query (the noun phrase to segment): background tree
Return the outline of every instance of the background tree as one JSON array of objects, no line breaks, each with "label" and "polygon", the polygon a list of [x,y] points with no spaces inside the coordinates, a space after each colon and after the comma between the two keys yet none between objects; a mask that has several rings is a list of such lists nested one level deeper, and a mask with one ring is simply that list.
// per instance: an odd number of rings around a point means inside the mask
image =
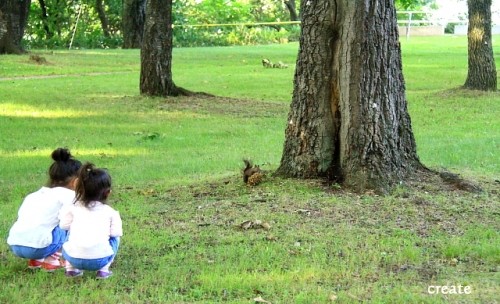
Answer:
[{"label": "background tree", "polygon": [[7,26],[6,21],[3,17],[3,14],[1,10],[0,11],[0,46],[2,43],[3,38],[7,32]]},{"label": "background tree", "polygon": [[146,21],[144,25],[144,37],[141,49],[141,59],[140,90],[141,94],[156,96],[176,96],[182,94],[187,94],[186,90],[177,87],[174,83],[172,77],[172,14],[172,0],[147,0],[146,9]]},{"label": "background tree", "polygon": [[104,36],[109,38],[110,36],[109,21],[104,7],[103,0],[96,0],[95,3],[95,7],[100,20],[103,33]]},{"label": "background tree", "polygon": [[47,11],[47,6],[45,2],[45,0],[38,0],[41,11],[41,20],[44,31],[45,29],[46,39],[50,39],[53,37],[53,33],[51,28],[49,25],[49,19]]},{"label": "background tree", "polygon": [[[286,21],[290,21],[290,13],[285,2],[281,1],[269,0],[251,0],[248,7],[243,6],[245,5],[240,4],[242,7],[242,11],[246,12],[249,21],[264,22]],[[291,0],[290,1],[289,5],[293,6],[295,1]]]},{"label": "background tree", "polygon": [[[175,25],[174,30],[174,46],[221,46],[278,43],[285,41],[298,41],[300,30],[300,25],[267,25],[252,26],[251,23],[286,21],[290,21],[290,15],[283,1],[269,0],[207,0],[200,2],[196,0],[176,0],[173,4],[173,21]],[[229,23],[248,23],[247,25],[235,26],[227,26],[194,27],[190,25],[211,24],[226,24]]]},{"label": "background tree", "polygon": [[141,48],[143,37],[145,19],[146,9],[146,0],[124,0],[123,3],[122,26],[123,38],[123,48]]},{"label": "background tree", "polygon": [[[73,30],[76,30],[72,47],[95,48],[111,48],[119,46],[126,48],[140,48],[142,42],[146,0],[39,0],[31,2],[30,15],[23,44],[31,48],[67,48],[73,36]],[[287,5],[281,0],[205,0],[201,2],[197,0],[177,0],[172,3],[172,20],[175,25],[173,40],[174,46],[219,46],[276,43],[287,41],[298,41],[300,30],[300,25],[248,26],[225,26],[194,27],[190,25],[211,24],[242,23],[288,21],[293,14],[287,10]],[[293,5],[297,0],[287,0],[286,3]]]},{"label": "background tree", "polygon": [[67,0],[39,0],[32,3],[30,7],[30,16],[28,25],[26,29],[25,42],[32,48],[67,48],[73,38],[73,47],[100,48],[116,47],[122,45],[121,24],[122,5],[121,0],[83,0],[79,1]]},{"label": "background tree", "polygon": [[30,21],[26,30],[28,36],[35,36],[46,43],[48,47],[55,46],[66,45],[66,43],[54,44],[53,41],[61,41],[70,36],[70,29],[74,28],[74,21],[76,18],[77,10],[65,0],[39,0],[39,1],[32,3],[30,9]]},{"label": "background tree", "polygon": [[294,79],[294,89],[282,158],[277,174],[289,177],[310,178],[324,177],[341,182],[355,190],[374,189],[382,192],[423,168],[416,153],[416,146],[407,107],[395,8],[392,0],[350,1],[315,0],[301,2],[302,28],[299,51]]},{"label": "background tree", "polygon": [[0,54],[10,53],[11,54],[18,54],[23,52],[22,41],[24,31],[28,18],[31,0],[0,0],[0,11],[2,15],[0,20],[4,25],[5,31],[0,40]]},{"label": "background tree", "polygon": [[296,8],[296,4],[295,0],[285,0],[284,3],[288,10],[290,15],[290,21],[298,21],[299,19]]},{"label": "background tree", "polygon": [[491,27],[492,22],[491,17],[491,0],[467,0],[468,8],[469,23],[468,28],[468,75],[464,87],[468,89],[483,90],[485,91],[497,89],[497,75],[495,62],[493,54]]}]

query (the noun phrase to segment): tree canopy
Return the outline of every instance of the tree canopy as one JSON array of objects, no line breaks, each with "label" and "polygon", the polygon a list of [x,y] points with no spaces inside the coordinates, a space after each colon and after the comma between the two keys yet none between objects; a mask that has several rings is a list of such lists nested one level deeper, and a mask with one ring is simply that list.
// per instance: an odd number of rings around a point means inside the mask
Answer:
[{"label": "tree canopy", "polygon": [[[144,18],[145,0],[84,0],[80,1],[62,0],[40,0],[31,2],[30,11],[30,18],[26,28],[26,38],[24,42],[30,47],[67,48],[72,38],[74,47],[96,48],[133,47],[140,47],[134,42],[141,41],[139,37],[126,35],[134,26],[134,22],[143,26],[143,22],[139,18]],[[172,5],[172,17],[173,23],[178,26],[174,29],[174,46],[208,46],[278,42],[282,39],[297,40],[299,31],[298,26],[231,27],[227,26],[209,27],[192,27],[191,25],[289,21],[293,15],[298,15],[296,10],[292,14],[290,10],[295,8],[295,0],[287,0],[288,5],[281,1],[267,0],[177,0]],[[131,25],[130,19],[134,20]]]}]

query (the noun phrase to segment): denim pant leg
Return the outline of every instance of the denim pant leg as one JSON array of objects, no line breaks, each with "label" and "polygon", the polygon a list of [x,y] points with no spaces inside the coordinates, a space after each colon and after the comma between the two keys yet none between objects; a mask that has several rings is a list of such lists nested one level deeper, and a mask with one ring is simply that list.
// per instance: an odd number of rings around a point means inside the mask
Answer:
[{"label": "denim pant leg", "polygon": [[83,270],[95,271],[100,269],[107,265],[107,264],[112,262],[118,251],[120,241],[120,237],[111,237],[109,242],[113,250],[114,254],[107,257],[95,259],[84,259],[76,258],[69,256],[63,249],[63,257],[75,268]]},{"label": "denim pant leg", "polygon": [[48,257],[56,252],[62,247],[63,243],[67,240],[68,232],[56,226],[52,232],[52,241],[50,245],[46,247],[42,248],[36,248],[18,245],[14,245],[10,246],[11,250],[16,256],[27,259],[42,259]]},{"label": "denim pant leg", "polygon": [[117,255],[120,243],[120,237],[110,237],[109,241],[110,245],[112,248],[115,256]]}]

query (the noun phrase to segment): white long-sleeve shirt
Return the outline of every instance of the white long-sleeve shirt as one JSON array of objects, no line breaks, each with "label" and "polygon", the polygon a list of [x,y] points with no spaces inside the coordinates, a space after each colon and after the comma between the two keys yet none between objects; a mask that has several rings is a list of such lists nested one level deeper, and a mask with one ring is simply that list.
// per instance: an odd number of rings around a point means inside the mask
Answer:
[{"label": "white long-sleeve shirt", "polygon": [[66,253],[73,258],[88,259],[94,259],[103,258],[114,254],[109,242],[109,237],[119,237],[123,235],[122,226],[122,222],[119,213],[108,205],[96,201],[91,204],[93,206],[88,208],[78,202],[68,208],[62,209],[59,217],[61,228],[70,231],[68,240],[63,246]]},{"label": "white long-sleeve shirt", "polygon": [[72,205],[75,197],[75,191],[62,187],[47,188],[49,187],[42,187],[41,189],[28,195],[24,200],[18,211],[18,218],[11,228],[7,240],[8,245],[18,245],[36,248],[42,248],[46,247],[52,243],[52,231],[59,224],[59,220],[58,216],[61,208]]}]

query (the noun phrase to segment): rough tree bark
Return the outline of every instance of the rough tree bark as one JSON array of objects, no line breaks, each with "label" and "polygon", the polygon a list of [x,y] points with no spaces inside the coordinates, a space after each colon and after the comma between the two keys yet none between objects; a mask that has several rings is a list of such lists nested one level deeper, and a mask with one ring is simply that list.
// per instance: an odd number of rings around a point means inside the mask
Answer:
[{"label": "rough tree bark", "polygon": [[294,89],[282,158],[276,174],[289,177],[308,178],[324,177],[340,182],[357,191],[369,189],[384,192],[411,175],[414,171],[424,169],[418,158],[407,107],[397,24],[393,0],[354,1],[350,0],[318,0],[301,2],[302,30],[294,81]]},{"label": "rough tree bark", "polygon": [[464,87],[468,89],[482,90],[484,91],[497,90],[497,75],[495,62],[493,54],[491,27],[492,22],[491,15],[491,0],[468,0],[468,13],[469,17],[468,34],[468,73]]},{"label": "rough tree bark", "polygon": [[24,31],[28,17],[31,0],[0,0],[0,11],[2,15],[0,18],[0,23],[3,23],[6,30],[0,39],[0,54],[19,54],[24,52],[21,44]]},{"label": "rough tree bark", "polygon": [[172,50],[173,46],[172,35],[172,0],[148,0],[146,8],[146,21],[144,27],[144,38],[141,50],[141,63],[140,90],[141,94],[156,96],[170,96],[185,95],[189,92],[178,87],[174,83],[172,77]]},{"label": "rough tree bark", "polygon": [[143,38],[144,26],[146,10],[146,0],[124,0],[123,3],[122,24],[123,29],[123,48],[141,48]]}]

